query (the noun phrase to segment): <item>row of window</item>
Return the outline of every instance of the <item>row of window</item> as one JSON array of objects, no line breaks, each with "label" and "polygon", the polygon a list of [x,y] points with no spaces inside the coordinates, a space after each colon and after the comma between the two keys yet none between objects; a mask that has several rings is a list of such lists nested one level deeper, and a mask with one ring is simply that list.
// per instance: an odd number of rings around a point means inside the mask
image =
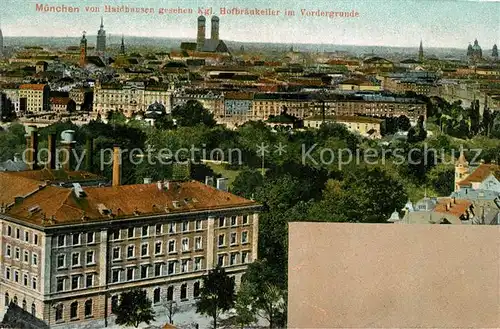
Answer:
[{"label": "row of window", "polygon": [[[237,233],[232,231],[229,235],[229,243],[231,246],[236,245],[238,244]],[[218,239],[218,247],[221,248],[226,246],[226,234],[219,234]],[[241,232],[241,244],[245,244],[248,243],[248,231],[245,231]]]},{"label": "row of window", "polygon": [[[85,253],[85,264],[88,266],[95,265],[95,251],[91,250],[87,250]],[[81,253],[79,252],[73,252],[71,256],[71,266],[74,267],[80,267],[82,266],[81,259]],[[63,269],[67,268],[69,264],[67,264],[66,258],[66,254],[58,254],[56,260],[57,258],[57,268],[59,269]]]},{"label": "row of window", "polygon": [[158,277],[166,275],[173,275],[179,272],[182,273],[187,273],[191,271],[198,271],[203,269],[203,257],[195,257],[194,260],[186,258],[186,259],[168,261],[166,265],[166,274],[165,271],[165,264],[160,262],[152,264],[143,264],[139,266],[131,265],[126,267],[125,269],[121,268],[116,268],[112,269],[111,282],[116,283],[141,279],[146,279],[152,277]]},{"label": "row of window", "polygon": [[[85,318],[92,317],[93,311],[93,303],[92,299],[88,299],[84,304],[84,314]],[[70,318],[71,320],[75,320],[78,318],[79,304],[76,300],[74,302],[70,304]],[[64,305],[62,303],[55,306],[55,322],[59,322],[63,320],[64,309]]]},{"label": "row of window", "polygon": [[[26,250],[22,250],[22,261],[27,264],[30,264],[34,266],[38,266],[38,254],[34,252],[31,252],[31,258],[30,255],[30,251]],[[16,260],[21,261],[21,251],[20,247],[17,247],[13,248],[10,244],[6,244],[5,256],[8,258],[11,258]]]},{"label": "row of window", "polygon": [[[118,246],[112,248],[112,260],[117,261],[122,259],[122,247]],[[136,245],[129,245],[126,249],[126,258],[129,259],[137,257],[136,254]],[[169,240],[167,246],[167,251],[169,254],[173,254],[177,253],[176,240]],[[154,245],[154,255],[163,255],[163,241],[156,241]],[[143,243],[141,246],[140,257],[149,257],[150,255],[149,246],[151,245],[148,243]],[[181,252],[190,252],[190,247],[189,238],[183,238],[181,241]],[[203,250],[202,237],[194,237],[194,251]]]},{"label": "row of window", "polygon": [[[16,295],[11,300],[8,292],[6,292],[5,295],[4,303],[6,307],[12,302],[16,305],[18,305],[18,299]],[[31,308],[31,314],[34,316],[36,316],[36,307],[35,303],[32,303]],[[24,311],[27,311],[27,303],[25,299],[23,299],[22,303],[22,307]]]},{"label": "row of window", "polygon": [[[70,290],[74,290],[84,288],[89,288],[94,286],[94,279],[95,273],[88,273],[86,274],[82,274],[72,275],[70,279]],[[67,283],[68,277],[56,277],[56,292],[68,291]]]},{"label": "row of window", "polygon": [[8,224],[7,229],[7,236],[21,240],[27,243],[31,243],[35,245],[39,245],[39,235],[28,230],[23,230],[22,232],[20,228],[14,228]]},{"label": "row of window", "polygon": [[[13,269],[9,267],[5,267],[5,279],[8,280],[12,281],[16,283],[20,283],[21,278],[20,275],[20,271],[16,269]],[[23,276],[22,280],[22,284],[27,287],[31,287],[33,290],[38,290],[38,281],[37,277],[33,276],[31,278],[31,283],[30,281],[30,277],[28,273],[24,273]]]},{"label": "row of window", "polygon": [[[67,237],[67,236],[63,235],[59,235],[57,238],[57,246],[59,247],[63,247],[67,245],[69,245],[69,241],[71,241],[72,246],[79,246],[83,244],[82,237],[85,235],[81,233],[75,233],[71,235],[71,240],[70,240],[66,241]],[[86,240],[87,241],[85,241],[87,245],[96,243],[95,242],[95,233],[93,232],[89,232],[85,234]]]}]

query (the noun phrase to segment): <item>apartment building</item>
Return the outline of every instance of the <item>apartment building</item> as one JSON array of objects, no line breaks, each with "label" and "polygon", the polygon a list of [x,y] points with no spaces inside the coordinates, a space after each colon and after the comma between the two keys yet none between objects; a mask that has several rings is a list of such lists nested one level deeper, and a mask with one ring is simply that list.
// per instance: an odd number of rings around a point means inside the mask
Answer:
[{"label": "apartment building", "polygon": [[186,89],[176,91],[173,96],[173,107],[178,106],[186,104],[190,100],[195,100],[199,102],[209,111],[214,114],[215,118],[224,117],[225,112],[224,107],[224,96],[221,92],[204,89]]},{"label": "apartment building", "polygon": [[307,114],[309,112],[311,104],[313,103],[309,94],[301,93],[255,93],[252,106],[252,117],[256,120],[267,120],[272,115],[276,116],[281,114],[283,111],[298,118],[304,118]]},{"label": "apartment building", "polygon": [[164,105],[169,113],[171,109],[172,85],[147,85],[143,82],[132,82],[128,81],[124,83],[102,84],[98,81],[95,82],[94,90],[93,111],[94,115],[100,114],[102,116],[111,111],[121,111],[125,116],[130,117],[141,111],[144,112],[152,104],[156,102]]},{"label": "apartment building", "polygon": [[0,103],[1,101],[0,107],[6,110],[10,109],[14,111],[18,117],[22,114],[20,112],[19,89],[16,84],[5,84],[0,86]]},{"label": "apartment building", "polygon": [[[380,138],[383,125],[384,125],[384,120],[376,118],[355,116],[325,116],[324,122],[334,122],[345,125],[348,130],[352,132],[357,133],[363,136],[371,138]],[[323,121],[323,116],[314,116],[304,119],[304,127],[309,128],[318,128],[322,125]]]},{"label": "apartment building", "polygon": [[194,181],[168,181],[131,185],[120,185],[119,149],[115,147],[112,186],[85,186],[79,183],[57,184],[38,179],[32,172],[18,173],[0,173],[0,182],[4,189],[0,195],[2,206],[0,217],[0,292],[4,300],[0,302],[0,310],[4,312],[9,303],[13,302],[44,321],[51,327],[69,328],[85,326],[100,328],[114,323],[112,311],[117,304],[119,294],[132,288],[145,289],[155,308],[161,308],[164,301],[172,300],[185,307],[190,307],[199,295],[203,275],[220,263],[238,284],[248,264],[257,258],[259,205],[252,201],[231,194],[220,188]]},{"label": "apartment building", "polygon": [[48,112],[49,108],[49,95],[50,89],[47,84],[23,84],[19,86],[19,90],[20,112],[25,113],[27,112],[32,113]]}]

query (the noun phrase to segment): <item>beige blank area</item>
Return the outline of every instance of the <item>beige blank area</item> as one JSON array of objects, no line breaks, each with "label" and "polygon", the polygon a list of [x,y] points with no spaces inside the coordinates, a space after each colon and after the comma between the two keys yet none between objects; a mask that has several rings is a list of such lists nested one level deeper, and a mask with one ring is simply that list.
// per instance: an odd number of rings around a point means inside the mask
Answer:
[{"label": "beige blank area", "polygon": [[364,224],[335,223],[289,223],[288,328],[500,328],[500,288],[499,283],[500,228],[492,226]]}]

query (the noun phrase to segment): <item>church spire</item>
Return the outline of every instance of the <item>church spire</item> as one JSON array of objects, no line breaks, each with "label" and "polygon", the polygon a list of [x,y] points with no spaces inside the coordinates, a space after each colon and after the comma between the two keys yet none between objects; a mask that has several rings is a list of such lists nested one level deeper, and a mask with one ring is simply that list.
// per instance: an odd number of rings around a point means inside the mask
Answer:
[{"label": "church spire", "polygon": [[423,48],[423,44],[421,39],[420,43],[419,50],[418,58],[419,62],[423,62],[424,57]]},{"label": "church spire", "polygon": [[101,21],[100,28],[103,29],[104,27],[103,22],[103,18],[101,15]]},{"label": "church spire", "polygon": [[125,54],[125,50],[124,39],[124,37],[122,33],[121,44],[120,50],[121,54]]}]

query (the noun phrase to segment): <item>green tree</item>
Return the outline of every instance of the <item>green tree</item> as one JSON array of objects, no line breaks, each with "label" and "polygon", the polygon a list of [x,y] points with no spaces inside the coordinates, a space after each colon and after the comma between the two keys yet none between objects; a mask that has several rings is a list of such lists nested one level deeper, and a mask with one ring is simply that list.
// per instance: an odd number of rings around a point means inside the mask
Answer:
[{"label": "green tree", "polygon": [[194,100],[190,100],[184,104],[173,108],[172,112],[172,116],[176,121],[178,126],[187,127],[192,126],[196,126],[200,124],[210,127],[216,126],[216,122],[213,114],[203,107],[203,105],[199,102]]},{"label": "green tree", "polygon": [[127,119],[123,113],[119,111],[110,111],[109,113],[108,111],[107,117],[108,123],[112,125],[122,125],[126,123],[127,121]]},{"label": "green tree", "polygon": [[402,115],[397,118],[397,126],[399,130],[403,131],[407,131],[409,130],[411,126],[409,118],[404,115]]},{"label": "green tree", "polygon": [[229,310],[234,306],[235,298],[235,286],[234,279],[230,278],[222,267],[218,266],[216,268],[210,271],[207,275],[203,277],[203,285],[200,292],[200,299],[196,302],[197,313],[203,314],[211,317],[213,321],[213,328],[217,329],[217,321],[221,314]]},{"label": "green tree", "polygon": [[118,325],[133,326],[137,328],[141,322],[148,324],[156,318],[151,306],[151,302],[147,297],[146,290],[134,289],[128,292],[124,292],[120,295],[120,299],[119,303],[114,311],[116,318],[115,323]]},{"label": "green tree", "polygon": [[454,166],[452,165],[439,164],[432,169],[427,173],[427,181],[429,185],[433,187],[436,192],[441,196],[449,196],[454,189],[454,181],[455,173]]},{"label": "green tree", "polygon": [[235,316],[230,318],[226,321],[227,325],[237,326],[242,329],[246,326],[249,326],[257,321],[256,312],[253,308],[252,290],[249,284],[242,283],[237,294],[235,303],[234,308],[236,312]]},{"label": "green tree", "polygon": [[242,196],[246,198],[251,198],[259,187],[263,186],[264,179],[262,175],[259,171],[250,169],[246,169],[241,172],[237,176],[232,184],[231,192],[237,195]]}]

